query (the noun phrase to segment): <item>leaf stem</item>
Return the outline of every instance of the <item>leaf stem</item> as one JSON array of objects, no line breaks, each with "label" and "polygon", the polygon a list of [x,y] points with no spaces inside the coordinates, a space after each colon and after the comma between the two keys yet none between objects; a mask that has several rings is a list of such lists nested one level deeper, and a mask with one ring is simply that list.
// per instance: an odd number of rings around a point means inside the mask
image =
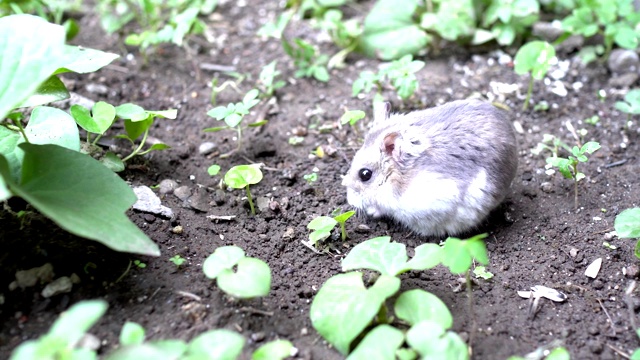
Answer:
[{"label": "leaf stem", "polygon": [[469,357],[472,358],[472,348],[476,330],[477,326],[475,313],[474,310],[474,305],[472,287],[471,273],[471,269],[466,270],[466,283],[467,291],[469,302],[469,312],[472,318],[472,323],[471,328],[469,334],[468,349]]},{"label": "leaf stem", "polygon": [[530,100],[532,93],[533,88],[533,84],[534,80],[533,77],[530,77],[530,81],[529,83],[528,90],[524,105],[523,106],[523,111],[527,110]]},{"label": "leaf stem", "polygon": [[[104,134],[98,134],[94,140],[93,140],[91,144],[95,146],[99,140],[103,135]],[[89,139],[89,136],[87,136],[87,139]]]},{"label": "leaf stem", "polygon": [[149,131],[149,129],[147,129],[144,133],[143,137],[139,146],[130,154],[121,160],[124,162],[128,161],[130,159],[134,156],[138,154],[143,147],[146,141]]},{"label": "leaf stem", "polygon": [[249,202],[252,215],[256,215],[254,206],[252,198],[249,187],[249,184],[247,184],[245,188],[246,190],[247,197]]},{"label": "leaf stem", "polygon": [[346,240],[347,236],[345,224],[345,222],[339,222],[341,230],[341,236],[343,243]]},{"label": "leaf stem", "polygon": [[15,119],[13,121],[16,126],[17,126],[19,131],[22,135],[27,143],[30,143],[25,131],[24,128],[19,120]]}]

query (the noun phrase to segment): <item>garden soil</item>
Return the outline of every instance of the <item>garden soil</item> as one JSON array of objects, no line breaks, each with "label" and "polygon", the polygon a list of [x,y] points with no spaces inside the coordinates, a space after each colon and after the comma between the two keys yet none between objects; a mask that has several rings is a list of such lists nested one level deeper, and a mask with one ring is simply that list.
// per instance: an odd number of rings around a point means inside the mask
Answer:
[{"label": "garden soil", "polygon": [[[302,244],[309,237],[308,222],[337,208],[348,209],[341,177],[347,170],[362,133],[338,123],[345,109],[364,109],[368,114],[362,125],[370,122],[372,95],[351,97],[351,85],[362,70],[376,70],[381,62],[354,54],[348,57],[344,68],[331,70],[329,83],[294,77],[295,69],[278,41],[258,38],[256,31],[282,11],[277,1],[264,1],[256,6],[224,1],[207,20],[207,35],[191,38],[183,48],[165,45],[149,50],[145,60],[135,48],[125,48],[122,36],[105,34],[91,10],[79,17],[82,31],[73,43],[120,54],[120,58],[95,74],[62,76],[72,91],[82,96],[115,104],[134,102],[148,109],[178,108],[177,120],[156,120],[150,135],[173,148],[133,159],[121,176],[133,186],[154,186],[166,179],[174,180],[192,195],[185,201],[172,194],[162,195],[162,203],[174,210],[175,220],[131,210],[127,214],[161,248],[161,257],[146,257],[112,251],[96,242],[74,238],[35,212],[19,219],[6,210],[0,213],[0,235],[4,247],[0,252],[0,358],[6,358],[19,343],[43,335],[63,310],[83,299],[106,299],[109,310],[91,331],[101,342],[102,355],[117,348],[119,331],[127,320],[144,325],[148,339],[190,339],[206,330],[226,328],[242,333],[248,341],[242,358],[249,358],[251,351],[269,340],[288,339],[296,346],[298,359],[343,359],[313,328],[308,313],[314,296],[329,277],[341,273],[341,260],[357,243],[383,234],[407,245],[410,255],[418,244],[443,240],[419,237],[390,222],[355,218],[347,222],[348,240],[342,243],[336,234],[318,246],[319,253]],[[635,240],[617,238],[612,234],[615,215],[639,204],[638,176],[640,169],[637,119],[628,124],[626,115],[613,109],[628,89],[614,87],[605,63],[581,66],[572,53],[559,53],[561,63],[552,69],[564,71],[559,82],[568,92],[558,95],[558,83],[540,81],[534,85],[533,103],[548,102],[548,111],[521,110],[529,79],[515,74],[508,54],[492,49],[468,49],[448,44],[443,51],[419,57],[427,63],[417,74],[420,85],[414,98],[402,103],[388,87],[382,93],[399,112],[475,96],[485,98],[508,108],[518,131],[520,168],[504,203],[476,232],[486,232],[492,279],[474,281],[471,313],[467,293],[460,290],[460,277],[441,267],[402,274],[402,289],[421,288],[438,296],[451,310],[454,320],[453,330],[472,343],[473,359],[505,359],[562,343],[575,359],[622,359],[640,345],[634,329],[640,304],[637,290],[626,296],[625,291],[638,275],[638,260],[634,255]],[[201,130],[220,124],[206,114],[211,105],[211,80],[235,81],[242,94],[254,87],[261,69],[275,59],[286,83],[271,102],[263,101],[247,116],[247,121],[269,120],[268,125],[247,131],[242,150],[224,159],[218,156],[236,147],[232,132],[205,133]],[[234,244],[270,264],[273,288],[267,297],[249,300],[231,299],[202,274],[202,263],[217,247]],[[544,169],[547,154],[535,155],[530,151],[549,133],[572,145],[578,143],[565,123],[589,131],[580,141],[597,140],[602,146],[581,169],[587,177],[579,185],[578,209],[574,208],[574,183]],[[220,190],[221,175],[209,176],[207,167],[219,163],[223,172],[236,164],[263,163],[264,179],[251,189],[262,210],[252,217],[242,190]],[[16,272],[45,264],[52,264],[56,276],[76,274],[80,280],[70,292],[45,299],[41,294],[43,284],[23,289],[8,290]],[[319,44],[323,53],[336,53],[337,49],[306,22],[295,22],[285,33]],[[534,313],[530,301],[517,295],[539,284],[567,294],[564,303],[541,298]],[[229,86],[217,95],[218,104],[241,101],[242,95]],[[588,264],[601,257],[603,266],[595,279],[584,276]],[[362,19],[369,3],[345,10]],[[109,138],[113,148],[124,154],[129,145]],[[168,260],[177,253],[188,261],[179,268]],[[216,144],[212,153],[202,154],[199,148],[206,141]],[[29,208],[19,200],[7,203],[15,211]],[[243,75],[242,82],[220,71],[220,67]],[[302,176],[316,171],[318,181],[309,183]],[[305,139],[297,146],[288,143],[294,134]],[[595,126],[583,122],[596,114],[601,120]],[[233,216],[233,220],[214,220],[210,216]],[[130,264],[136,259],[146,264],[146,269]],[[325,156],[316,156],[320,146]]]}]

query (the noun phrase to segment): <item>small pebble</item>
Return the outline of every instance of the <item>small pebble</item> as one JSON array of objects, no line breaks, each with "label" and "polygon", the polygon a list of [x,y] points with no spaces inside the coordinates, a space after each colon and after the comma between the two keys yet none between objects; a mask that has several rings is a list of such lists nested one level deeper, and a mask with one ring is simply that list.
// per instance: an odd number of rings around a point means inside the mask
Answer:
[{"label": "small pebble", "polygon": [[636,265],[630,265],[624,268],[625,276],[628,278],[633,279],[638,277],[639,271],[639,267]]},{"label": "small pebble", "polygon": [[178,187],[178,183],[174,180],[170,179],[163,179],[159,184],[159,192],[161,195],[172,194],[177,187]]},{"label": "small pebble", "polygon": [[71,280],[69,277],[63,276],[46,285],[44,289],[42,290],[41,294],[44,298],[48,298],[63,293],[67,293],[71,291],[73,285]]},{"label": "small pebble", "polygon": [[205,142],[201,144],[200,145],[198,149],[199,154],[203,155],[207,155],[212,153],[217,150],[217,146],[215,143],[211,142]]},{"label": "small pebble", "polygon": [[186,201],[191,195],[191,189],[187,186],[182,186],[177,188],[176,188],[173,193],[179,199],[183,201]]},{"label": "small pebble", "polygon": [[638,55],[634,50],[622,49],[614,49],[611,53],[608,59],[607,63],[609,70],[613,73],[620,74],[630,72],[635,72],[640,66],[640,59]]},{"label": "small pebble", "polygon": [[107,86],[100,84],[90,83],[85,86],[85,89],[90,93],[102,95],[106,95],[107,94],[109,90]]},{"label": "small pebble", "polygon": [[552,183],[548,182],[543,182],[541,185],[541,190],[546,193],[551,193],[552,191],[553,186]]},{"label": "small pebble", "polygon": [[266,337],[264,332],[258,332],[251,334],[251,339],[255,342],[262,342],[265,338]]},{"label": "small pebble", "polygon": [[176,225],[178,226],[173,227],[171,231],[175,234],[182,234],[183,232],[184,231],[182,226],[180,225]]}]

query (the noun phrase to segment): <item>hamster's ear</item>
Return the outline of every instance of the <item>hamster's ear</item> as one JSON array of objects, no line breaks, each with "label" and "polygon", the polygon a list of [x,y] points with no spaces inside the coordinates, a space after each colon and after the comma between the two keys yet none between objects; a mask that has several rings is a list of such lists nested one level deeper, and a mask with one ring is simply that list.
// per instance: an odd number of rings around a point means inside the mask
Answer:
[{"label": "hamster's ear", "polygon": [[400,145],[401,141],[401,135],[397,132],[392,132],[385,135],[381,145],[380,152],[393,159],[396,163],[400,161],[401,157],[401,150],[402,150]]},{"label": "hamster's ear", "polygon": [[377,101],[373,103],[374,121],[374,123],[379,123],[383,122],[389,118],[391,111],[391,104],[388,102],[383,102]]}]

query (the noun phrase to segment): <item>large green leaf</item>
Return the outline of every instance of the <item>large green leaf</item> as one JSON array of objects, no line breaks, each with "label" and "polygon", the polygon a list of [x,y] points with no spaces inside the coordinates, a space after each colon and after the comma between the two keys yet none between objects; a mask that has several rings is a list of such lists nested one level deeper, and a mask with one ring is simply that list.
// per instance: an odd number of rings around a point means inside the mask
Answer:
[{"label": "large green leaf", "polygon": [[396,360],[396,353],[402,345],[404,341],[404,334],[398,329],[386,324],[381,324],[370,331],[358,345],[354,351],[347,357],[347,360],[368,360],[372,359],[389,360]]},{"label": "large green leaf", "polygon": [[394,242],[390,242],[390,236],[384,236],[370,239],[355,246],[342,261],[342,270],[345,271],[360,269],[367,269],[376,271],[383,275],[395,276],[402,272],[406,267],[407,259],[406,248],[404,244]]},{"label": "large green leaf", "polygon": [[238,261],[236,273],[230,269],[225,269],[221,271],[217,278],[217,285],[228,294],[238,298],[253,298],[268,295],[271,287],[271,272],[269,266],[263,261],[257,258],[243,257]]},{"label": "large green leaf", "polygon": [[394,312],[398,318],[407,322],[411,325],[413,325],[426,320],[435,322],[446,329],[450,328],[454,322],[451,314],[444,302],[434,295],[421,289],[414,289],[402,293],[398,298],[394,306]]},{"label": "large green leaf", "polygon": [[397,0],[379,0],[365,19],[363,33],[359,43],[360,49],[368,56],[376,56],[384,60],[393,60],[408,54],[415,54],[426,47],[431,38],[417,24],[413,17],[417,7],[421,2],[417,0],[404,0],[400,6]]},{"label": "large green leaf", "polygon": [[59,109],[48,107],[38,107],[33,110],[30,121],[25,128],[26,135],[30,143],[35,144],[53,144],[62,146],[71,150],[79,151],[80,147],[79,132],[75,120],[67,113]]},{"label": "large green leaf", "polygon": [[21,102],[20,107],[31,107],[51,103],[69,98],[69,93],[63,82],[57,76],[51,76],[27,99],[22,104]]},{"label": "large green leaf", "polygon": [[155,256],[160,254],[158,246],[152,241],[126,217],[125,212],[136,200],[136,196],[128,185],[119,177],[96,160],[82,153],[55,145],[38,145],[25,143],[20,146],[25,153],[22,170],[22,183],[10,186],[12,192],[26,200],[33,206],[64,229],[76,235],[98,241],[115,250]]},{"label": "large green leaf", "polygon": [[206,359],[229,360],[233,360],[239,357],[245,342],[244,337],[232,331],[224,329],[219,329],[203,333],[194,338],[188,345],[188,355],[185,359]]},{"label": "large green leaf", "polygon": [[11,193],[8,187],[8,185],[4,178],[4,174],[10,174],[9,164],[4,156],[0,152],[0,201],[3,201],[11,197]]},{"label": "large green leaf", "polygon": [[373,286],[366,288],[362,281],[362,273],[358,272],[349,273],[336,275],[327,280],[313,300],[310,311],[310,315],[313,326],[324,338],[343,354],[347,354],[351,343],[367,326],[378,312],[386,299],[398,291],[401,281],[395,277],[381,275]]},{"label": "large green leaf", "polygon": [[623,238],[640,238],[640,208],[631,208],[623,211],[616,217],[614,223],[614,227],[617,233],[618,237]]},{"label": "large green leaf", "polygon": [[19,182],[21,174],[20,171],[22,162],[23,154],[18,145],[24,141],[22,136],[19,132],[10,130],[3,126],[0,126],[0,154],[4,157],[7,162],[6,174],[3,172],[7,182],[10,178],[14,182]]},{"label": "large green leaf", "polygon": [[105,52],[99,50],[75,46],[67,45],[64,48],[64,63],[54,72],[57,74],[66,72],[87,73],[94,72],[107,65],[117,58],[119,57],[119,55]]},{"label": "large green leaf", "polygon": [[448,360],[452,359],[463,360],[469,359],[467,347],[463,340],[455,333],[445,330],[440,324],[430,321],[423,321],[411,327],[406,335],[407,343],[421,355],[421,359],[442,360]]},{"label": "large green leaf", "polygon": [[65,29],[61,26],[51,24],[39,17],[23,14],[0,17],[0,85],[0,118],[4,118],[8,112],[18,106],[39,88],[40,84],[50,77],[56,69],[64,65],[66,61],[65,52]]}]

